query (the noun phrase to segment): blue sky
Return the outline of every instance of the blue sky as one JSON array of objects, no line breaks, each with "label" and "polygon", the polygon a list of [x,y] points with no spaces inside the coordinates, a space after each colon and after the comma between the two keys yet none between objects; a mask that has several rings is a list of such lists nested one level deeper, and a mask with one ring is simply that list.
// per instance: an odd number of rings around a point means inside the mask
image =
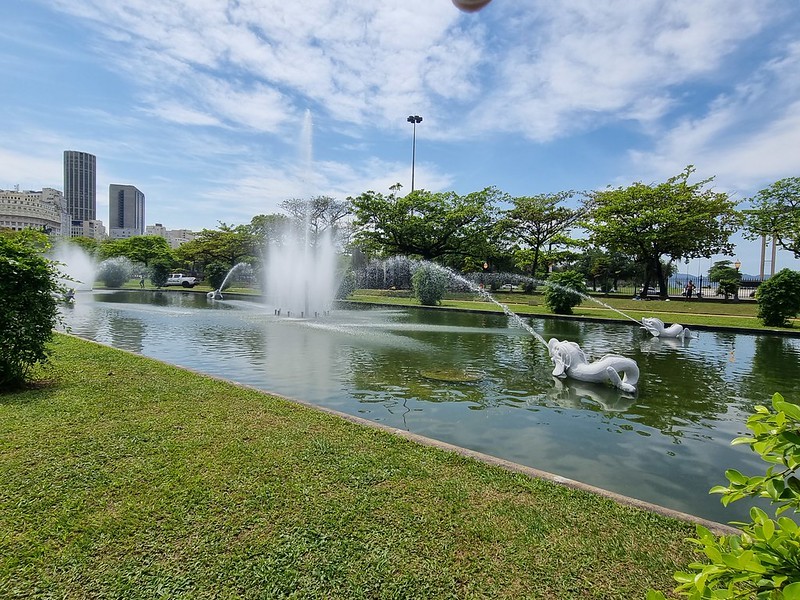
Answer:
[{"label": "blue sky", "polygon": [[[191,229],[249,222],[254,214],[278,212],[281,200],[323,194],[342,199],[370,189],[385,192],[396,182],[411,190],[411,127],[405,117],[418,114],[415,187],[468,193],[492,185],[514,196],[662,181],[694,163],[698,178],[715,177],[714,187],[743,201],[779,178],[800,176],[800,3],[787,0],[731,3],[727,0],[588,1],[495,0],[479,13],[462,13],[447,0],[114,0],[4,0],[0,5],[0,188],[62,188],[62,154],[65,149],[88,151],[98,156],[98,219],[108,222],[108,184],[134,184],[146,194],[147,223]],[[758,273],[758,246],[741,243],[736,252],[745,272]],[[798,268],[798,262],[781,251],[775,266]],[[313,135],[303,135],[309,114]],[[690,273],[708,267],[693,261]],[[313,163],[307,167],[309,138]]]}]

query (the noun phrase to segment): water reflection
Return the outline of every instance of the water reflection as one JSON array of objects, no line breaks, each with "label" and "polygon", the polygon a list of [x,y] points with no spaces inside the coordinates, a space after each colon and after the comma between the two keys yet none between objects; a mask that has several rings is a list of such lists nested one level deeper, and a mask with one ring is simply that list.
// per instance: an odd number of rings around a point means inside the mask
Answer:
[{"label": "water reflection", "polygon": [[[744,447],[730,447],[730,441],[745,430],[744,421],[755,403],[766,403],[776,390],[791,398],[800,398],[800,382],[793,376],[800,358],[800,339],[702,332],[697,340],[653,339],[634,324],[603,324],[574,321],[528,319],[528,324],[545,338],[575,340],[593,360],[611,351],[636,359],[642,374],[637,395],[627,395],[612,387],[552,378],[552,363],[545,347],[521,327],[509,327],[505,316],[401,309],[339,310],[326,319],[288,319],[274,316],[258,304],[242,301],[209,302],[204,295],[186,292],[141,293],[141,291],[81,293],[74,307],[64,308],[64,318],[74,333],[104,343],[378,421],[684,511],[722,521],[745,518],[748,506],[740,502],[724,510],[707,489],[723,481],[726,467],[754,474],[764,470],[758,458]],[[456,371],[481,374],[477,381],[442,381],[425,375],[431,371]]]}]

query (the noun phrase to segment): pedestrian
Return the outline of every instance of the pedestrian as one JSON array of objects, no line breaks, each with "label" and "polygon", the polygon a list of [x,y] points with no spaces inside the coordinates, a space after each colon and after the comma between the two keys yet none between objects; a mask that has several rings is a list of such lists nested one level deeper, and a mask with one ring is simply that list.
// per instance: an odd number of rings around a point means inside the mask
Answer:
[{"label": "pedestrian", "polygon": [[692,298],[694,290],[694,285],[692,280],[689,280],[686,285],[685,288],[685,294],[686,298]]},{"label": "pedestrian", "polygon": [[143,289],[144,289],[145,285],[145,276],[146,275],[142,274],[140,276],[140,288]]}]

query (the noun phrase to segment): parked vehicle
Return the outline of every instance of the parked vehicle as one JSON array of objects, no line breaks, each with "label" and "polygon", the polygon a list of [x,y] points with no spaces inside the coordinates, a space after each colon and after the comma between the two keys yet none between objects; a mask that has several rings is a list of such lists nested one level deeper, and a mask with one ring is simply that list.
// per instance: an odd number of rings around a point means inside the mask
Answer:
[{"label": "parked vehicle", "polygon": [[198,282],[195,277],[185,275],[181,273],[173,273],[175,274],[170,274],[164,286],[181,286],[185,288],[191,288],[195,286]]}]

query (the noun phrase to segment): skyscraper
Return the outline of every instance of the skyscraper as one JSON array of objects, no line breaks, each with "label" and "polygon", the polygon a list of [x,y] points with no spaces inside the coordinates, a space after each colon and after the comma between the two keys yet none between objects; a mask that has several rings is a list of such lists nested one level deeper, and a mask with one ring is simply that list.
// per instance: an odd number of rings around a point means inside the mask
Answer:
[{"label": "skyscraper", "polygon": [[64,154],[64,196],[67,210],[71,215],[72,220],[78,222],[96,220],[96,156],[83,152],[66,150]]},{"label": "skyscraper", "polygon": [[132,236],[143,235],[145,231],[145,195],[133,185],[109,184],[109,235],[113,238],[127,238]]}]

